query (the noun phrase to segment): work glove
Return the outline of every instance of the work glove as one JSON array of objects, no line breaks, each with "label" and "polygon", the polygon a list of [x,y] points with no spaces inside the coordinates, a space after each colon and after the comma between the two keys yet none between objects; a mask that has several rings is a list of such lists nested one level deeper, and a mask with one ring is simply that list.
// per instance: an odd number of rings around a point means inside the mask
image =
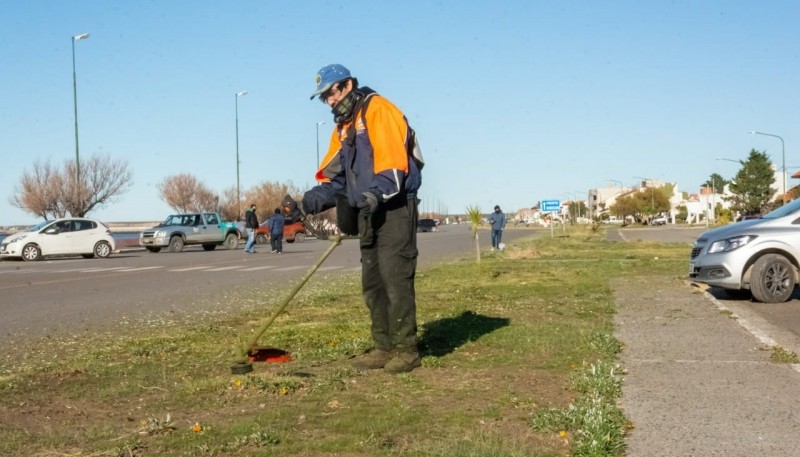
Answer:
[{"label": "work glove", "polygon": [[378,204],[378,199],[376,195],[371,192],[362,193],[363,198],[357,205],[361,217],[365,218],[369,218],[373,214],[377,208]]},{"label": "work glove", "polygon": [[306,217],[306,214],[303,210],[298,204],[291,196],[286,194],[282,201],[282,205],[286,214],[293,222],[300,221],[304,221]]}]

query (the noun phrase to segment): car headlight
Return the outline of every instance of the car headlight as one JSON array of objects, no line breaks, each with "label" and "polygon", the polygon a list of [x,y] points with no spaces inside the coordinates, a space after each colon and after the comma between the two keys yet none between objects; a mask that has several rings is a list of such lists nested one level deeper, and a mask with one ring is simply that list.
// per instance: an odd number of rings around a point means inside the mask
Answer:
[{"label": "car headlight", "polygon": [[755,235],[744,235],[713,242],[708,249],[708,253],[727,252],[734,250],[747,244],[758,237]]},{"label": "car headlight", "polygon": [[158,231],[155,233],[155,237],[165,237],[167,234],[167,232],[165,231]]},{"label": "car headlight", "polygon": [[4,242],[4,244],[9,244],[17,242],[22,240],[28,236],[26,235],[23,235],[19,236],[13,237]]}]

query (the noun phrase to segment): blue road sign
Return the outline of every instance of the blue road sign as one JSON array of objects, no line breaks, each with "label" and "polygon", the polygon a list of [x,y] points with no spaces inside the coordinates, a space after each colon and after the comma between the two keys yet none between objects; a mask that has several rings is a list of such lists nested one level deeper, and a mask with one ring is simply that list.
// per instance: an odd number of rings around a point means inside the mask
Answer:
[{"label": "blue road sign", "polygon": [[542,211],[549,212],[559,211],[560,209],[560,201],[558,200],[544,200],[540,203],[542,203]]}]

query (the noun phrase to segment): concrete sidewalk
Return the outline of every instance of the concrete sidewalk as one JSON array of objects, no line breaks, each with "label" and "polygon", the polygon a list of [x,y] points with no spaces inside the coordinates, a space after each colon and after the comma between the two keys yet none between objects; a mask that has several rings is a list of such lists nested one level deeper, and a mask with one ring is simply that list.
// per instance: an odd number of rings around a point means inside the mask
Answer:
[{"label": "concrete sidewalk", "polygon": [[611,284],[618,308],[615,318],[617,337],[624,345],[621,360],[627,371],[620,405],[633,426],[626,439],[628,457],[659,456],[748,456],[800,456],[800,373],[795,366],[770,361],[771,345],[781,344],[790,349],[795,345],[773,340],[709,295],[676,278],[650,277],[620,278]]}]

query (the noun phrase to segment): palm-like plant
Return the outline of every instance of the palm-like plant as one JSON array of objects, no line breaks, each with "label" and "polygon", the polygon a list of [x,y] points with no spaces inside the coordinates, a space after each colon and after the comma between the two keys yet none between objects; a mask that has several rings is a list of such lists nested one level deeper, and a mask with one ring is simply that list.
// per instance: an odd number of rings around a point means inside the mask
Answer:
[{"label": "palm-like plant", "polygon": [[471,223],[472,235],[475,241],[476,251],[476,263],[480,263],[480,249],[479,244],[478,229],[481,223],[483,216],[478,206],[471,205],[467,207],[466,212],[467,217]]}]

